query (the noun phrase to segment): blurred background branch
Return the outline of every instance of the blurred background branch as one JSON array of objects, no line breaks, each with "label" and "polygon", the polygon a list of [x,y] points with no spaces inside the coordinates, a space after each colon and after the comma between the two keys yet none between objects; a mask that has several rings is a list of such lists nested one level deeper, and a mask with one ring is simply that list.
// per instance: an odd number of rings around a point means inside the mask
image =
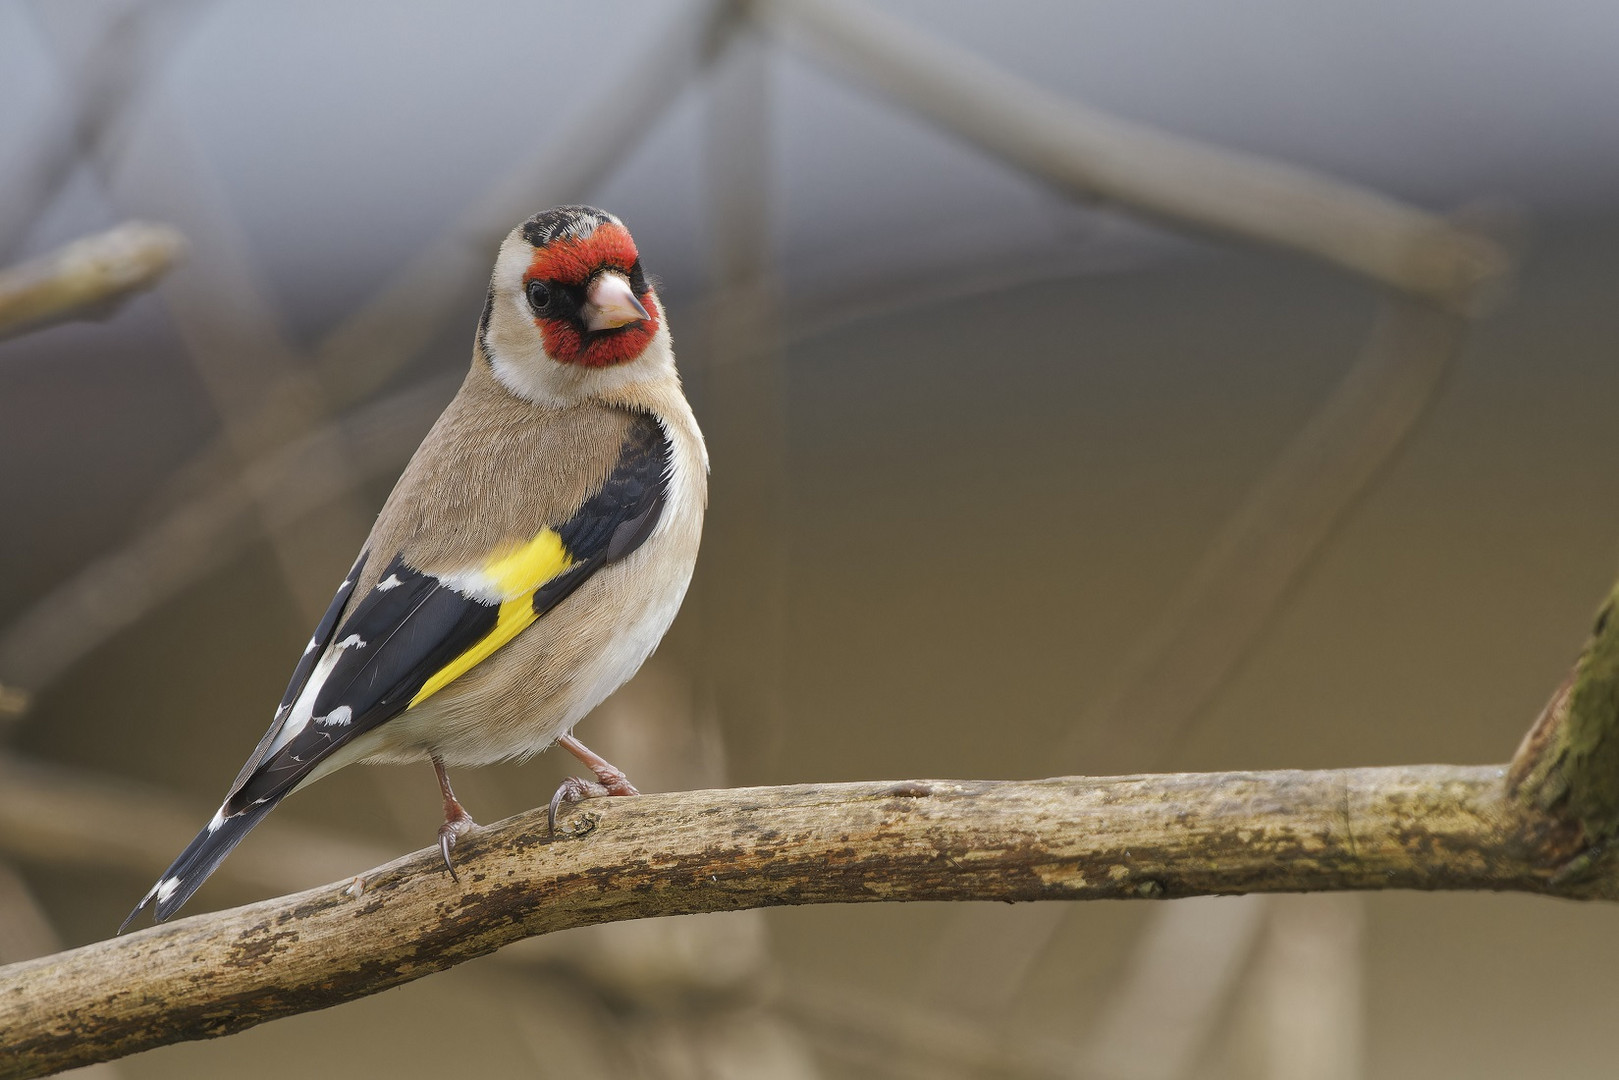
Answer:
[{"label": "blurred background branch", "polygon": [[1099,199],[1184,226],[1307,254],[1432,302],[1467,309],[1509,268],[1505,254],[1491,241],[1385,196],[1297,168],[1173,136],[1049,94],[965,50],[955,48],[877,10],[843,0],[751,0],[753,9],[786,36],[946,129],[1076,197]]},{"label": "blurred background branch", "polygon": [[[134,624],[187,587],[211,573],[259,537],[261,528],[291,529],[318,510],[354,491],[354,484],[389,474],[409,455],[459,379],[441,377],[376,400],[336,423],[268,452],[230,483],[214,485],[145,528],[124,548],[96,560],[50,591],[0,633],[0,677],[12,693],[11,721],[23,713],[29,697],[48,687],[110,636]],[[319,468],[321,462],[340,456],[347,468],[336,473]],[[9,718],[0,712],[0,731]]]},{"label": "blurred background branch", "polygon": [[177,263],[185,248],[184,238],[173,227],[143,222],[130,222],[74,242],[52,253],[0,271],[0,340],[58,322],[109,317],[130,296],[151,288]]}]

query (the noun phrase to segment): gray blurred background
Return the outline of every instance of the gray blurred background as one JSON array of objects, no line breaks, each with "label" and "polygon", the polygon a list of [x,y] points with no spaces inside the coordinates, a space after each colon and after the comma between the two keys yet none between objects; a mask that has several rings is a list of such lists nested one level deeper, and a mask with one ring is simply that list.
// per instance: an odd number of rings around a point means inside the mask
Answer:
[{"label": "gray blurred background", "polygon": [[[561,200],[594,202],[626,221],[669,306],[677,353],[713,456],[713,507],[692,597],[649,669],[579,730],[647,789],[844,780],[1503,761],[1566,670],[1619,563],[1619,6],[1586,0],[1395,3],[878,3],[886,26],[971,55],[1053,96],[1168,132],[1301,167],[1476,225],[1514,257],[1514,272],[1463,317],[1406,314],[1379,284],[1312,258],[1084,199],[907,109],[794,29],[795,4],[764,4],[784,22],[738,24],[700,4],[34,2],[0,1],[0,263],[14,263],[131,218],[170,223],[189,243],[180,268],[102,322],[59,325],[0,342],[0,676],[11,710],[0,722],[0,960],[104,938],[209,812],[268,721],[292,663],[401,466],[464,370],[495,243],[522,216]],[[1390,894],[1073,905],[876,905],[775,911],[568,932],[357,1003],[97,1068],[124,1077],[327,1075],[1181,1077],[1611,1076],[1619,917],[1611,908],[1511,896]],[[440,811],[427,767],[348,770],[286,804],[192,902],[197,912],[322,883],[430,842]],[[460,773],[456,789],[485,823],[543,802],[570,764],[550,753],[525,766]]]}]

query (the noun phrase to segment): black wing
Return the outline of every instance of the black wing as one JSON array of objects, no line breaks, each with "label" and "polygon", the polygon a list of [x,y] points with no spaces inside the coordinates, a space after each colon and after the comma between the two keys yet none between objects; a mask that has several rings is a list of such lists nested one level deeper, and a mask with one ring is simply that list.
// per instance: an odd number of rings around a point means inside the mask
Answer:
[{"label": "black wing", "polygon": [[369,556],[369,551],[362,551],[337,591],[295,667],[271,725],[230,786],[233,794],[262,763],[267,750],[281,730],[288,715],[319,660],[333,640],[340,616],[349,602]]}]

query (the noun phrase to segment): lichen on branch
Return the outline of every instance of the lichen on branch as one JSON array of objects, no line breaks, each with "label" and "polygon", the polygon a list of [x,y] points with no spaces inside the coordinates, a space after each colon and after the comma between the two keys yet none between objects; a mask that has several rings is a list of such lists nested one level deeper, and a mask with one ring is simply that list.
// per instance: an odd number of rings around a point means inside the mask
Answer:
[{"label": "lichen on branch", "polygon": [[1593,854],[1619,834],[1619,614],[1619,588],[1617,584],[1598,611],[1591,635],[1572,674],[1556,691],[1522,744],[1511,767],[1512,792],[1534,808],[1578,827],[1584,848]]}]

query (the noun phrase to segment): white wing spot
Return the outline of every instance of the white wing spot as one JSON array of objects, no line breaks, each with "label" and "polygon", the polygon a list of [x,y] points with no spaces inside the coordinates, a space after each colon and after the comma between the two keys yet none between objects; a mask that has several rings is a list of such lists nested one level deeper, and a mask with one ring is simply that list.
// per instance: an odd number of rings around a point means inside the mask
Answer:
[{"label": "white wing spot", "polygon": [[300,733],[308,724],[308,715],[301,716],[294,713],[289,719],[276,739],[272,744],[271,752],[279,750]]},{"label": "white wing spot", "polygon": [[352,708],[342,704],[323,717],[316,718],[316,722],[323,725],[340,727],[349,725],[352,720]]},{"label": "white wing spot", "polygon": [[390,574],[387,578],[378,583],[375,587],[376,591],[383,592],[389,591],[403,584],[402,580],[395,574]]},{"label": "white wing spot", "polygon": [[158,902],[163,904],[174,893],[181,883],[180,877],[171,877],[159,882],[155,894]]},{"label": "white wing spot", "polygon": [[210,834],[215,832],[226,821],[223,806],[213,817],[207,825],[207,830]]},{"label": "white wing spot", "polygon": [[319,647],[319,643],[316,638],[312,637],[305,649],[303,655],[307,655],[314,651]]},{"label": "white wing spot", "polygon": [[340,650],[346,649],[351,647],[364,649],[367,644],[358,634],[352,634],[337,643],[336,648]]}]

